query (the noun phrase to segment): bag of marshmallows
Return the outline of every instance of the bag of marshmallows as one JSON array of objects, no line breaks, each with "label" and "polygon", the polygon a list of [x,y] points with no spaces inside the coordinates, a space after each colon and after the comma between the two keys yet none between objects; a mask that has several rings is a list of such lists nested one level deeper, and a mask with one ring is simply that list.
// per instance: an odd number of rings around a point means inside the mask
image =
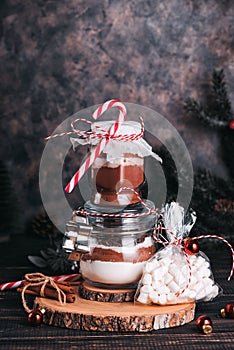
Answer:
[{"label": "bag of marshmallows", "polygon": [[[196,214],[192,211],[185,216],[183,208],[176,202],[169,203],[171,204],[166,204],[162,211],[162,215],[163,225],[165,229],[157,231],[159,241],[165,240],[165,246],[157,251],[155,255],[149,260],[145,264],[142,277],[139,283],[135,296],[135,301],[144,304],[153,304],[166,305],[190,302],[193,301],[210,301],[221,293],[221,288],[215,283],[208,258],[204,253],[199,251],[197,254],[185,254],[183,246],[180,242],[185,238],[189,236],[190,231],[196,220]],[[161,231],[164,235],[162,239],[162,235]]]}]

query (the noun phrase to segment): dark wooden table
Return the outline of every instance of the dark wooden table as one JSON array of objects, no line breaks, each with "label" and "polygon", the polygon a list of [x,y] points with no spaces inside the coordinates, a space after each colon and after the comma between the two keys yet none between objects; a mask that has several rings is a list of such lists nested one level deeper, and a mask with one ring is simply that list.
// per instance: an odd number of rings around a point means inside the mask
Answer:
[{"label": "dark wooden table", "polygon": [[[20,295],[15,291],[8,291],[0,292],[0,350],[20,350],[43,349],[47,350],[54,349],[58,350],[63,349],[79,350],[84,349],[90,350],[109,349],[122,349],[126,350],[131,349],[187,349],[191,350],[196,349],[210,349],[215,350],[234,349],[234,319],[224,319],[220,317],[219,312],[227,303],[234,302],[234,279],[228,283],[227,279],[231,265],[231,254],[229,250],[221,244],[205,253],[210,257],[212,265],[212,270],[216,280],[223,289],[223,294],[210,302],[197,304],[195,320],[183,326],[149,332],[150,333],[134,333],[78,331],[44,325],[35,328],[28,325],[26,318],[26,314],[22,306]],[[25,273],[35,271],[35,269],[25,260],[23,266],[19,266],[20,258],[16,256],[15,260],[18,264],[12,265],[14,261],[12,253],[11,261],[3,258],[7,256],[6,245],[0,245],[0,283],[18,278],[21,279]],[[213,333],[206,335],[201,334],[197,329],[195,323],[196,318],[204,313],[211,318],[213,322]],[[4,267],[4,261],[8,262]]]}]

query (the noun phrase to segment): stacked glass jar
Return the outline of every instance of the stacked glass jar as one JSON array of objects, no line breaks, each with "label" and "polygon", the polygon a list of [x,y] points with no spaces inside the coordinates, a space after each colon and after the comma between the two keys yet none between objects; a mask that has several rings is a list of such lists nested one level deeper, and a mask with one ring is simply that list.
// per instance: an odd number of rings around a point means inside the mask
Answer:
[{"label": "stacked glass jar", "polygon": [[[116,139],[110,141],[103,151],[95,160],[91,168],[91,186],[92,192],[90,201],[86,202],[83,208],[73,217],[73,221],[68,223],[65,234],[64,249],[68,251],[76,251],[81,253],[80,260],[80,271],[83,278],[90,284],[102,288],[123,288],[135,287],[141,276],[145,262],[150,259],[155,252],[156,248],[152,235],[156,219],[153,201],[147,200],[148,189],[144,169],[144,156],[152,155],[159,160],[157,156],[151,152],[151,148],[143,139],[127,142]],[[124,122],[118,130],[119,134],[130,135],[139,133],[141,125],[135,122]],[[112,121],[98,123],[98,127],[108,131]],[[90,152],[96,145],[92,143]],[[96,123],[92,127],[95,131]]]}]

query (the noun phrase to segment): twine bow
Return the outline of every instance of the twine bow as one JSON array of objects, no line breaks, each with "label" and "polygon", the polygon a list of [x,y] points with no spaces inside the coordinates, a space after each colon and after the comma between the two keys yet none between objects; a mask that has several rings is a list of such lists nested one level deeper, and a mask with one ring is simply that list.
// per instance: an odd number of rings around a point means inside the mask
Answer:
[{"label": "twine bow", "polygon": [[127,113],[125,105],[118,100],[113,99],[106,102],[101,105],[96,109],[92,115],[93,119],[96,120],[104,113],[109,109],[113,107],[117,107],[119,111],[119,116],[114,122],[108,130],[104,130],[99,126],[94,125],[98,131],[85,131],[74,128],[77,121],[82,121],[92,125],[93,123],[82,118],[79,118],[71,122],[72,131],[48,136],[45,140],[48,140],[56,137],[60,137],[66,135],[76,134],[82,138],[97,139],[101,140],[96,146],[96,147],[74,175],[68,184],[65,188],[65,191],[69,193],[71,192],[95,160],[100,154],[104,149],[108,143],[111,139],[128,142],[129,141],[135,141],[139,139],[143,136],[144,132],[144,125],[142,117],[141,122],[142,126],[141,130],[138,134],[134,134],[126,135],[128,134],[118,135],[117,133],[120,127],[121,123],[126,120]]},{"label": "twine bow", "polygon": [[25,291],[31,286],[41,286],[40,291],[40,296],[45,297],[44,292],[46,285],[50,284],[57,292],[58,294],[58,300],[61,304],[65,304],[66,302],[66,295],[58,286],[52,277],[46,276],[44,274],[37,272],[39,273],[29,273],[25,275],[25,279],[28,283],[23,287],[21,295],[22,297],[22,302],[25,309],[28,313],[32,311],[32,310],[28,308],[25,298]]}]

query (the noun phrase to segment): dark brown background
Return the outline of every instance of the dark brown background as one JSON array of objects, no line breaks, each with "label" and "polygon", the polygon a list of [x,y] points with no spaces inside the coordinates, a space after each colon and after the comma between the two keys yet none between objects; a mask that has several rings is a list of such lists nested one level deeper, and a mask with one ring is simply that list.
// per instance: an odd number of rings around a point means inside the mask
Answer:
[{"label": "dark brown background", "polygon": [[6,163],[23,210],[23,222],[37,214],[41,203],[38,185],[38,174],[39,164],[44,145],[44,137],[48,135],[66,118],[77,111],[89,106],[101,103],[111,98],[144,105],[161,113],[177,128],[185,142],[191,155],[194,167],[204,167],[223,177],[227,177],[227,172],[220,156],[220,142],[218,133],[191,119],[183,110],[183,103],[186,97],[200,98],[204,102],[213,69],[224,68],[230,99],[234,98],[234,8],[233,1],[207,0],[173,0],[169,1],[151,0],[109,0],[100,1],[66,0],[62,1],[40,0],[1,0],[0,5],[1,27],[0,59],[1,123],[0,136],[1,140],[0,159]]}]

